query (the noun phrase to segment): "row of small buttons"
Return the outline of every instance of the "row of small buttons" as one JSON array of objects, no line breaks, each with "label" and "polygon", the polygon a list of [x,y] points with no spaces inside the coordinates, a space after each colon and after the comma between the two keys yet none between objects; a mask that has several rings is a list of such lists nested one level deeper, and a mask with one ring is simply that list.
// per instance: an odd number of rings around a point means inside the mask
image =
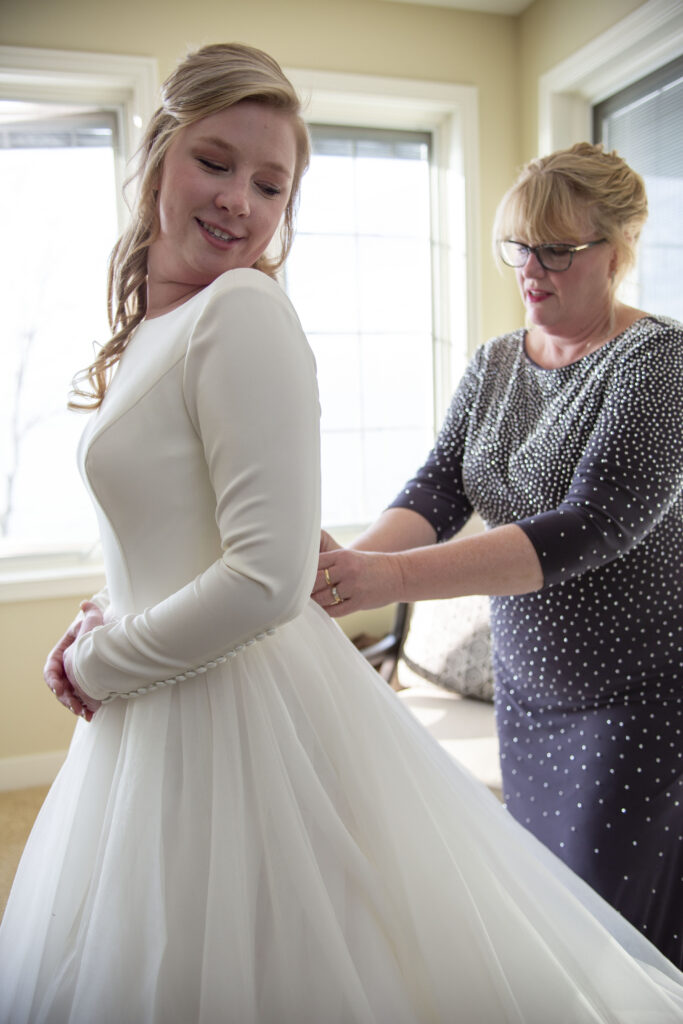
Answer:
[{"label": "row of small buttons", "polygon": [[102,700],[101,704],[107,704],[118,698],[125,700],[148,694],[156,689],[174,685],[202,674],[225,663],[229,659],[235,657],[246,648],[275,634],[274,628],[259,633],[253,638],[241,643],[218,658],[210,661],[193,669],[189,669],[173,677],[158,681],[129,692],[117,693],[112,693]]}]

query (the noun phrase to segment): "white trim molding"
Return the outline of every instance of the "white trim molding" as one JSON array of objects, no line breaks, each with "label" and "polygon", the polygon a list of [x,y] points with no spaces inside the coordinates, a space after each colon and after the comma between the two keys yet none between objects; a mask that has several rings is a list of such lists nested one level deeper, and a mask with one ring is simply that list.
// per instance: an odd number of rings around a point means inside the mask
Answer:
[{"label": "white trim molding", "polygon": [[0,791],[16,790],[38,786],[51,785],[64,761],[67,751],[61,750],[0,759]]},{"label": "white trim molding", "polygon": [[576,142],[590,139],[592,134],[592,106],[683,54],[683,0],[649,0],[628,16],[541,76],[539,80],[539,109],[538,154],[543,155]]},{"label": "white trim molding", "polygon": [[56,557],[54,559],[46,558],[42,562],[37,558],[33,560],[36,564],[33,569],[22,568],[13,570],[4,564],[0,565],[0,604],[65,597],[84,597],[95,593],[103,587],[105,581],[103,565],[99,564],[89,569],[81,568],[77,559],[72,561]]},{"label": "white trim molding", "polygon": [[4,99],[24,99],[28,97],[69,102],[82,102],[86,96],[89,102],[123,106],[126,112],[124,146],[129,155],[137,148],[143,126],[147,123],[157,104],[158,78],[157,62],[154,58],[111,54],[6,46],[0,47],[0,91]]},{"label": "white trim molding", "polygon": [[[435,190],[438,196],[435,232],[438,257],[435,261],[438,299],[435,305],[436,359],[435,413],[438,423],[443,418],[456,383],[470,354],[480,342],[479,219],[479,185],[478,92],[477,87],[427,81],[286,68],[285,72],[303,98],[305,119],[313,123],[430,131],[434,140]],[[465,238],[457,226],[465,223]]]},{"label": "white trim molding", "polygon": [[127,215],[122,195],[127,165],[139,146],[144,128],[158,104],[158,66],[155,58],[80,51],[69,51],[7,46],[1,45],[0,50],[0,96],[5,99],[46,101],[81,104],[85,102],[110,109],[116,114],[120,133],[116,171],[119,217],[122,225]]}]

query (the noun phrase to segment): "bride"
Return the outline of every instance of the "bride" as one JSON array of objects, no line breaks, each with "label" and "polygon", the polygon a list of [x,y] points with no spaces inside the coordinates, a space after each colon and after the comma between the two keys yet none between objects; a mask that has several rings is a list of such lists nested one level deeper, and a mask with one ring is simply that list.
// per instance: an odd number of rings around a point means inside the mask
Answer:
[{"label": "bride", "polygon": [[[293,89],[271,57],[244,45],[216,45],[191,54],[171,75],[144,140],[133,222],[114,249],[110,277],[112,338],[80,381],[76,401],[94,410],[78,452],[83,475],[99,513],[108,587],[87,604],[48,657],[45,677],[59,700],[81,717],[68,756],[37,820],[20,865],[0,933],[0,1021],[5,1024],[381,1024],[581,1024],[591,1022],[674,1024],[683,1014],[683,976],[653,947],[508,816],[498,803],[432,741],[309,596],[315,575],[319,532],[318,405],[313,360],[293,309],[272,277],[289,249],[299,182],[308,162],[308,141]],[[264,255],[279,226],[283,237],[279,260]]]}]

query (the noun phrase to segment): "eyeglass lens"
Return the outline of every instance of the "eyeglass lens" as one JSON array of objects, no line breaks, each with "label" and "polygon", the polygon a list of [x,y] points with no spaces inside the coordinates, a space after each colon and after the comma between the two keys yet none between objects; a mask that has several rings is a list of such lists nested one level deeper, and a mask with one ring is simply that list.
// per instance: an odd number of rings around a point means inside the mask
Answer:
[{"label": "eyeglass lens", "polygon": [[548,244],[531,247],[514,241],[505,240],[500,242],[500,251],[501,257],[506,264],[513,267],[521,267],[525,265],[531,252],[535,254],[542,266],[548,270],[567,270],[572,260],[572,247]]}]

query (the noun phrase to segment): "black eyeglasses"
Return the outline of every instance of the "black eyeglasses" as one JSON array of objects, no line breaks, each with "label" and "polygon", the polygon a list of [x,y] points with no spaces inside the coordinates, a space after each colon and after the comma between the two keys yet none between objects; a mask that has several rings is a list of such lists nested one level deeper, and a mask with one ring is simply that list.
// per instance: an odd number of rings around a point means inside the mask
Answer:
[{"label": "black eyeglasses", "polygon": [[606,242],[605,238],[578,245],[560,244],[543,244],[536,246],[531,246],[509,239],[498,241],[499,256],[506,265],[516,268],[524,267],[531,253],[535,255],[542,267],[549,271],[566,271],[571,266],[574,254]]}]

